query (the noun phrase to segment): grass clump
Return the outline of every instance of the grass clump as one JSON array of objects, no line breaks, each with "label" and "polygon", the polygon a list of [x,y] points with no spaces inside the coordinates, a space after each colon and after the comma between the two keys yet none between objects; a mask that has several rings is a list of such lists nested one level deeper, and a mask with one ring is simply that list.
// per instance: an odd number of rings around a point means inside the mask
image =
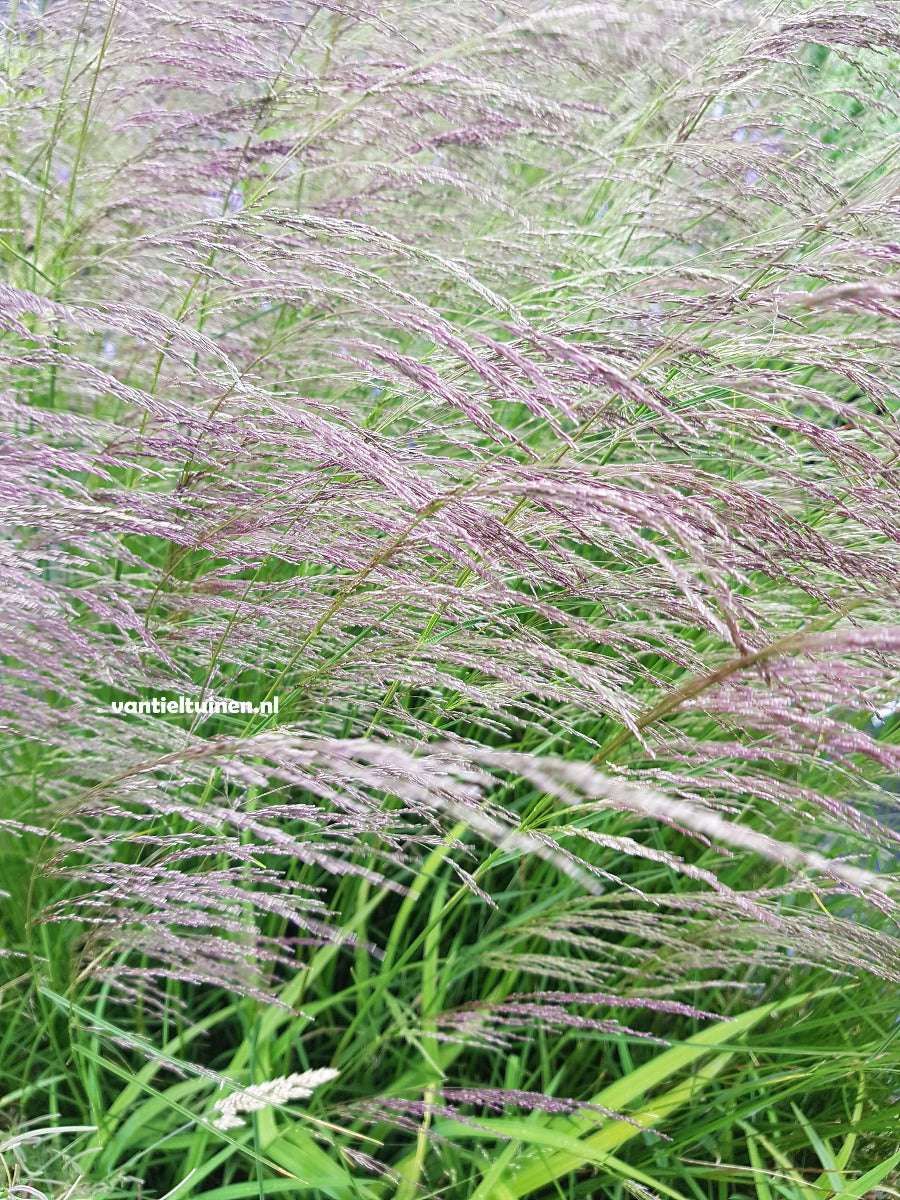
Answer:
[{"label": "grass clump", "polygon": [[897,14],[878,0],[573,4],[267,4],[59,0],[7,6],[0,133],[0,353],[3,357],[2,716],[0,1148],[10,1197],[233,1199],[286,1195],[371,1200],[619,1197],[862,1197],[896,1189],[896,928],[900,483],[897,411]]}]

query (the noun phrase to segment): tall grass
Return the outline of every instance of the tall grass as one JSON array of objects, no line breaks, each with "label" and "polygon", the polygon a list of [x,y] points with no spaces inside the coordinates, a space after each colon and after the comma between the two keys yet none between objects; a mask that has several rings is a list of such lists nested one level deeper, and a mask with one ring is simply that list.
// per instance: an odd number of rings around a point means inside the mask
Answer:
[{"label": "tall grass", "polygon": [[[900,13],[881,0],[657,0],[579,3],[279,3],[14,0],[5,19],[0,198],[2,716],[0,1146],[9,1197],[350,1198],[754,1197],[765,1200],[897,1194],[896,903],[900,514],[897,323]],[[275,705],[277,713],[130,713],[125,702],[177,697]]]}]

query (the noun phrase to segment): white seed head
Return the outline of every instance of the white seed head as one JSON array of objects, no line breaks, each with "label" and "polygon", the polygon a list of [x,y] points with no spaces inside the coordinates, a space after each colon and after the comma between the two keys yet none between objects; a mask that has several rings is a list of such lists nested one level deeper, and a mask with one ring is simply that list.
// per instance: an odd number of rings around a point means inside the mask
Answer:
[{"label": "white seed head", "polygon": [[282,1104],[295,1100],[308,1098],[316,1087],[336,1077],[340,1072],[330,1068],[321,1068],[274,1079],[250,1086],[240,1091],[235,1091],[217,1100],[212,1107],[221,1114],[213,1122],[213,1127],[224,1130],[239,1127],[245,1123],[236,1113],[257,1111],[271,1104]]}]

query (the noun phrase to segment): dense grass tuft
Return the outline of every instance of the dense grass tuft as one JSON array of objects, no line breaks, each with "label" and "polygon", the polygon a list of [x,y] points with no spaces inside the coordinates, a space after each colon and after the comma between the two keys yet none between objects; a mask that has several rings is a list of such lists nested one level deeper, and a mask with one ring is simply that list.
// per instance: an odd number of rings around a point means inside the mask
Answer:
[{"label": "dense grass tuft", "polygon": [[0,1157],[10,1198],[229,1200],[286,1195],[335,1200],[625,1198],[800,1200],[900,1193],[896,1128],[900,730],[900,497],[898,199],[900,12],[887,0],[671,0],[238,3],[234,0],[16,0],[4,6],[0,170],[0,507],[0,750],[6,783],[0,822]]}]

